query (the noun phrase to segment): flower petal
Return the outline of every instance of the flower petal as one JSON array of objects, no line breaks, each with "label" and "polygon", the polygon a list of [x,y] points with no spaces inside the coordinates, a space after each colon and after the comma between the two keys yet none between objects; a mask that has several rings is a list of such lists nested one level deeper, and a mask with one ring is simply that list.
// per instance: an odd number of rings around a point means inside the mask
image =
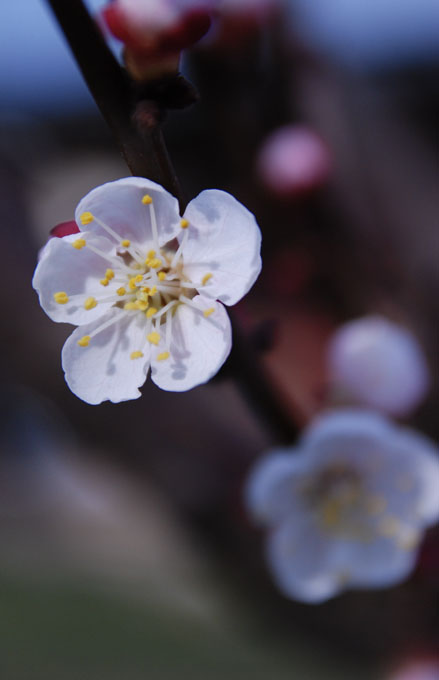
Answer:
[{"label": "flower petal", "polygon": [[262,458],[253,468],[247,481],[244,493],[245,502],[249,512],[258,523],[268,525],[276,524],[289,513],[293,513],[300,507],[301,499],[298,487],[303,483],[303,469],[306,464],[306,458],[291,448],[285,450],[279,449]]},{"label": "flower petal", "polygon": [[[219,369],[227,358],[231,348],[231,327],[229,318],[225,309],[221,304],[199,295],[194,297],[192,302],[200,307],[200,312],[185,304],[179,306],[172,320],[172,338],[169,349],[170,357],[163,360],[157,359],[167,349],[162,340],[158,347],[153,352],[151,360],[152,369],[151,378],[162,389],[175,392],[185,391],[208,381]],[[214,312],[206,319],[203,314],[203,310],[214,308]]]},{"label": "flower petal", "polygon": [[[128,239],[135,245],[146,248],[154,242],[151,221],[151,211],[154,210],[157,222],[159,246],[163,245],[177,236],[181,231],[178,201],[161,186],[147,179],[136,177],[129,177],[107,183],[92,190],[80,201],[75,212],[75,218],[81,230],[85,229],[80,220],[82,214],[89,212],[107,225],[120,236],[121,240]],[[91,221],[86,227],[87,231],[93,231],[99,235],[104,235],[108,237],[108,233],[95,221]],[[144,204],[141,199],[148,194],[153,200],[151,205]]]},{"label": "flower petal", "polygon": [[284,522],[273,532],[269,536],[267,546],[267,558],[277,584],[287,597],[310,603],[320,603],[336,595],[343,587],[340,575],[331,565],[331,541],[322,534],[317,533],[311,525],[309,517],[303,513]]},{"label": "flower petal", "polygon": [[[146,320],[144,315],[136,313],[131,314],[114,307],[102,319],[77,328],[67,340],[62,350],[62,364],[69,387],[79,398],[90,404],[98,404],[106,400],[117,402],[138,398],[141,394],[138,389],[145,381],[149,364],[149,347],[146,341]],[[93,331],[112,319],[113,324],[104,329],[91,339],[87,347],[79,346],[78,342],[82,337],[91,335]],[[140,358],[131,359],[131,353],[140,351],[144,354]]]},{"label": "flower petal", "polygon": [[[261,241],[261,233],[254,217],[244,206],[228,193],[217,190],[205,190],[189,203],[184,215],[189,223],[187,241],[183,250],[184,270],[200,291],[202,281],[206,274],[212,274],[207,283],[202,286],[202,293],[232,306],[245,295],[255,281],[261,269],[260,247]],[[180,234],[179,241],[183,238]]]},{"label": "flower petal", "polygon": [[[78,237],[76,233],[62,238],[51,238],[42,251],[40,260],[35,271],[32,284],[39,295],[40,303],[44,310],[53,321],[70,323],[78,325],[92,321],[104,315],[114,302],[101,302],[93,308],[88,310],[84,309],[84,302],[86,298],[91,296],[95,297],[102,296],[104,290],[99,281],[104,277],[106,269],[109,265],[108,261],[96,254],[85,246],[78,250],[71,245]],[[85,233],[85,239],[105,253],[111,253],[115,248],[108,239]],[[75,300],[71,299],[65,304],[57,304],[54,299],[54,293],[64,291],[70,299],[75,295],[82,296]]]}]

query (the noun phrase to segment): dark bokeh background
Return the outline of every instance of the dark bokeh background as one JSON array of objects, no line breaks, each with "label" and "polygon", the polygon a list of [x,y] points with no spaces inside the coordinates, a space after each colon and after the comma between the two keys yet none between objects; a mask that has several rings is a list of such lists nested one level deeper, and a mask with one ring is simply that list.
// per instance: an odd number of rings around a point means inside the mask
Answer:
[{"label": "dark bokeh background", "polygon": [[[433,652],[439,554],[438,532],[429,532],[415,573],[406,585],[380,592],[348,593],[322,606],[308,606],[284,600],[275,590],[264,567],[262,539],[250,526],[241,506],[241,485],[251,461],[277,441],[240,393],[227,368],[217,380],[183,395],[164,393],[148,382],[139,401],[90,407],[70,393],[63,380],[59,354],[70,327],[53,324],[42,312],[30,283],[38,252],[55,223],[72,218],[77,201],[94,186],[128,173],[59,36],[44,3],[27,3],[28,14],[19,12],[18,5],[1,7],[0,212],[3,244],[0,421],[0,652],[2,676],[8,680],[137,679],[308,678],[318,680],[386,677],[387,669],[408,656]],[[301,426],[324,406],[327,390],[324,361],[325,341],[340,321],[372,311],[382,313],[413,328],[431,363],[434,385],[429,398],[409,422],[436,438],[437,368],[434,357],[437,327],[437,78],[438,64],[430,36],[436,8],[430,3],[381,3],[385,14],[367,14],[365,2],[357,0],[342,22],[343,2],[334,0],[327,34],[313,16],[322,5],[316,0],[305,13],[301,2],[288,4],[289,28],[275,22],[236,44],[205,44],[185,59],[185,71],[201,92],[201,101],[187,112],[171,114],[163,131],[187,197],[211,186],[230,191],[255,212],[264,234],[264,268],[261,279],[236,311],[249,342],[269,338],[259,356],[292,417]],[[260,145],[271,130],[290,122],[305,122],[321,135],[333,153],[334,171],[328,186],[293,200],[275,200],[256,178],[255,163]]]}]

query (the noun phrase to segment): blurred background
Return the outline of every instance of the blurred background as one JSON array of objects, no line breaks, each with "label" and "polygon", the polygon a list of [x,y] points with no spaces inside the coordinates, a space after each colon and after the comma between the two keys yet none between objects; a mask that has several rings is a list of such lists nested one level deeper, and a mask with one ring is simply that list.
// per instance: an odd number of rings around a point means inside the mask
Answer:
[{"label": "blurred background", "polygon": [[[147,381],[141,400],[90,407],[71,394],[63,379],[59,353],[71,327],[52,323],[41,309],[30,284],[38,253],[55,224],[72,218],[76,204],[91,188],[129,173],[80,76],[45,2],[25,1],[0,5],[0,212],[4,247],[1,274],[5,313],[1,338],[2,384],[0,388],[0,666],[4,680],[218,679],[231,678],[382,679],[408,659],[429,657],[435,650],[437,596],[439,581],[439,533],[434,529],[427,534],[415,573],[407,583],[388,590],[347,593],[323,605],[310,606],[285,600],[275,589],[264,564],[262,539],[246,519],[241,500],[242,483],[252,461],[277,441],[250,409],[226,367],[215,381],[184,394],[164,393]],[[437,121],[439,53],[439,4],[431,0],[291,0],[261,22],[221,23],[184,59],[183,72],[197,86],[201,99],[192,109],[171,114],[163,127],[169,150],[188,199],[209,186],[230,191],[256,215],[263,232],[264,271],[251,293],[236,309],[245,335],[253,344],[293,420],[302,426],[325,405],[328,393],[325,360],[326,340],[342,320],[378,312],[411,327],[426,352],[434,381],[429,397],[408,422],[437,440],[437,217]],[[288,195],[277,196],[265,175],[261,151],[270,133],[290,123],[312,132],[325,156],[301,174]],[[89,2],[95,12],[103,2]]]}]

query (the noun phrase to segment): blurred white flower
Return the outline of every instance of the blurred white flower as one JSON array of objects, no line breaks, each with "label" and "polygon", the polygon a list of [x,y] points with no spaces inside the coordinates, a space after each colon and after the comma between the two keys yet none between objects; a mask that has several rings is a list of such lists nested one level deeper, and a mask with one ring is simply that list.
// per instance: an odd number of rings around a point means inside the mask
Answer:
[{"label": "blurred white flower", "polygon": [[378,316],[370,316],[348,322],[337,330],[330,341],[328,349],[328,365],[330,377],[335,384],[343,388],[361,403],[395,416],[405,415],[415,408],[424,397],[429,387],[430,378],[426,361],[419,343],[410,331]]},{"label": "blurred white flower", "polygon": [[439,467],[438,450],[429,440],[411,430],[395,426],[379,415],[365,411],[349,409],[322,416],[307,429],[300,444],[295,448],[275,450],[258,462],[250,474],[246,488],[246,502],[249,512],[256,521],[270,528],[268,543],[268,560],[278,586],[289,597],[311,603],[322,602],[348,587],[357,588],[386,587],[404,580],[414,567],[423,529],[439,519]]},{"label": "blurred white flower", "polygon": [[228,193],[216,190],[204,191],[188,205],[184,217],[180,219],[177,199],[159,185],[142,178],[131,177],[105,184],[93,190],[79,202],[75,217],[81,233],[51,239],[45,247],[33,279],[42,307],[52,320],[79,325],[63,346],[62,359],[66,380],[71,390],[84,401],[94,405],[105,400],[116,402],[140,397],[139,387],[144,383],[150,365],[153,381],[164,390],[184,391],[207,381],[219,370],[231,350],[231,326],[223,304],[234,305],[250,288],[260,272],[260,231],[252,214]]}]

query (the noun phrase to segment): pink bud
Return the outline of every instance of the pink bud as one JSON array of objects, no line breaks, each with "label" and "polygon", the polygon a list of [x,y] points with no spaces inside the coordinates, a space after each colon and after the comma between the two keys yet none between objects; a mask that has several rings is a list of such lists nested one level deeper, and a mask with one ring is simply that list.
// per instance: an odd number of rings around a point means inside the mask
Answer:
[{"label": "pink bud", "polygon": [[260,179],[267,188],[278,196],[296,196],[306,193],[319,187],[327,181],[332,169],[332,161],[329,149],[317,133],[305,126],[299,125],[288,125],[275,131],[266,139],[259,152],[257,160],[257,169]]}]

